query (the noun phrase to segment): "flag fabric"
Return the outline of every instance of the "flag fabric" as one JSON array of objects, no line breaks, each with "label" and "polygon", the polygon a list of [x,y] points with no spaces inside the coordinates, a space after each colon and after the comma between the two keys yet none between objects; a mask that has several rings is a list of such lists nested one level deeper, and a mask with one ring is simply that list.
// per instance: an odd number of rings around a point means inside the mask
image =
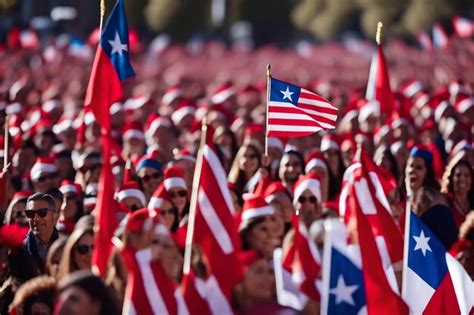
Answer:
[{"label": "flag fabric", "polygon": [[417,31],[416,37],[422,49],[429,52],[430,51],[432,51],[433,46],[431,38],[426,32],[422,31],[418,32]]},{"label": "flag fabric", "polygon": [[[212,141],[212,129],[206,132],[206,142],[201,149],[202,165],[196,164],[195,178],[198,179],[197,195],[190,199],[196,198],[195,210],[191,204],[190,214],[195,213],[194,230],[192,237],[192,243],[199,246],[205,259],[208,277],[214,277],[217,285],[213,290],[219,289],[230,302],[233,287],[242,280],[242,270],[237,255],[240,249],[240,242],[234,220],[235,213],[230,192],[227,186],[227,178],[223,167],[216,153],[215,147]],[[194,286],[184,286],[192,290]],[[185,290],[185,296],[189,296]],[[190,219],[189,224],[193,223]],[[188,225],[188,234],[190,230]]]},{"label": "flag fabric", "polygon": [[407,211],[406,220],[406,237],[402,295],[414,314],[469,314],[474,306],[474,285],[471,279],[459,262],[447,252],[442,244],[422,220],[411,211]]},{"label": "flag fabric", "polygon": [[[385,314],[389,309],[392,314],[408,314],[408,308],[396,291],[393,282],[390,282],[385,271],[379,249],[368,219],[362,210],[362,203],[365,201],[356,193],[356,184],[351,184],[349,188],[349,204],[355,216],[355,220],[357,227],[357,237],[361,252],[364,280],[366,295],[367,312],[369,315],[374,314]],[[360,175],[355,175],[354,182],[360,181]]]},{"label": "flag fabric", "polygon": [[338,112],[338,109],[327,100],[320,96],[310,91],[292,84],[271,78],[269,88],[268,113],[267,136],[282,137],[299,137],[309,135],[322,130],[335,129]]},{"label": "flag fabric", "polygon": [[388,116],[390,116],[396,108],[394,95],[391,89],[387,63],[381,45],[377,45],[377,50],[374,55],[371,63],[366,93],[366,99],[370,101],[375,100],[379,102],[380,112]]},{"label": "flag fabric", "polygon": [[366,313],[366,304],[365,289],[362,270],[362,265],[359,246],[353,244],[347,245],[348,234],[345,225],[337,219],[329,219],[324,222],[325,231],[323,261],[321,300],[321,314],[362,314]]},{"label": "flag fabric", "polygon": [[101,127],[110,130],[110,118],[109,109],[112,104],[122,98],[123,90],[122,92],[121,81],[135,74],[132,68],[129,60],[128,27],[123,0],[118,0],[108,17],[99,41],[86,94],[85,102],[85,106],[91,108]]},{"label": "flag fabric", "polygon": [[472,21],[466,18],[458,16],[455,16],[453,20],[453,25],[457,35],[460,37],[464,38],[468,38],[473,36],[474,32],[474,21]]},{"label": "flag fabric", "polygon": [[432,29],[433,37],[433,46],[436,48],[446,48],[448,44],[448,36],[446,32],[443,27],[439,23],[435,23],[433,26],[433,31]]},{"label": "flag fabric", "polygon": [[126,246],[121,253],[129,272],[128,273],[127,285],[124,300],[123,314],[154,314],[158,315],[165,314],[185,315],[189,314],[188,308],[180,291],[168,277],[161,265],[157,262],[152,260],[152,254],[150,248],[138,250]]}]

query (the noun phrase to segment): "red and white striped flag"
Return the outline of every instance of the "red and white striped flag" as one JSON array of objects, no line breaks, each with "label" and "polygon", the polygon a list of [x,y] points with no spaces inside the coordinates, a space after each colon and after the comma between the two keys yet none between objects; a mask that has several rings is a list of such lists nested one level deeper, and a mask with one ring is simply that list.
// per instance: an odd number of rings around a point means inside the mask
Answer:
[{"label": "red and white striped flag", "polygon": [[466,38],[472,37],[474,33],[474,22],[466,18],[457,16],[453,19],[454,30],[455,28],[456,33],[459,37]]},{"label": "red and white striped flag", "polygon": [[[191,284],[185,285],[184,294],[185,298],[191,296],[200,296],[204,300],[208,300],[208,308],[214,313],[215,306],[206,297],[210,284],[209,280],[213,278],[211,296],[216,296],[216,291],[230,302],[233,287],[242,280],[242,271],[237,254],[240,249],[240,243],[234,221],[234,209],[230,192],[227,186],[227,178],[223,167],[216,153],[212,138],[212,131],[207,131],[206,136],[206,142],[200,149],[194,179],[189,220],[186,238],[186,247],[184,269],[184,278],[189,280],[192,271],[190,267],[190,256],[191,244],[199,246],[206,264],[207,279],[200,281],[194,280]],[[196,291],[200,294],[192,294],[186,290]],[[196,302],[187,301],[192,305]],[[221,304],[218,309],[223,309]]]},{"label": "red and white striped flag", "polygon": [[299,137],[309,135],[322,130],[335,129],[338,112],[338,109],[327,100],[308,90],[273,78],[270,81],[269,92],[267,126],[267,136],[282,137]]}]

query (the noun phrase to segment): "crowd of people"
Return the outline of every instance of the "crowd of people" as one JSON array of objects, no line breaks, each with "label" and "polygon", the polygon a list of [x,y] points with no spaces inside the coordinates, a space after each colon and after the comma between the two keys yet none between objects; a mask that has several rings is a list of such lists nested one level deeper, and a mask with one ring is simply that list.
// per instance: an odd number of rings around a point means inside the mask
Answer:
[{"label": "crowd of people", "polygon": [[[474,280],[474,147],[474,80],[473,73],[474,42],[454,40],[448,50],[429,53],[395,43],[389,46],[389,67],[397,108],[391,113],[383,113],[376,101],[367,101],[363,93],[367,80],[370,57],[366,46],[349,49],[336,44],[300,48],[299,53],[266,47],[251,51],[226,49],[221,43],[204,43],[187,46],[162,46],[153,42],[147,50],[138,43],[130,52],[137,77],[124,82],[125,98],[109,108],[116,147],[111,161],[115,182],[107,183],[115,188],[115,212],[119,225],[112,240],[115,245],[104,278],[92,272],[92,253],[95,247],[98,185],[102,167],[100,129],[92,112],[83,108],[84,93],[90,73],[91,57],[72,53],[59,37],[40,50],[2,51],[0,67],[0,126],[7,124],[9,139],[3,138],[1,158],[10,162],[3,172],[0,244],[0,314],[117,314],[123,310],[133,313],[127,303],[128,278],[137,268],[132,257],[137,250],[150,249],[150,260],[161,266],[171,286],[179,288],[182,279],[186,228],[188,221],[196,160],[201,140],[201,124],[204,117],[213,130],[212,140],[228,179],[227,185],[236,211],[235,228],[241,243],[239,262],[243,270],[242,280],[234,287],[231,305],[235,313],[278,312],[276,291],[272,260],[275,248],[288,249],[294,237],[292,219],[296,212],[321,252],[320,226],[323,219],[340,216],[339,199],[346,169],[352,164],[358,147],[363,148],[393,185],[388,198],[396,224],[403,230],[405,209],[412,209],[433,230],[447,250],[453,252]],[[300,138],[265,138],[266,92],[265,63],[272,63],[276,75],[319,93],[339,108],[337,129]],[[191,265],[197,277],[206,275],[206,259],[196,248]],[[319,312],[317,300],[309,299],[303,313]],[[268,144],[268,155],[263,154],[266,140]],[[2,150],[7,141],[8,151]]]}]

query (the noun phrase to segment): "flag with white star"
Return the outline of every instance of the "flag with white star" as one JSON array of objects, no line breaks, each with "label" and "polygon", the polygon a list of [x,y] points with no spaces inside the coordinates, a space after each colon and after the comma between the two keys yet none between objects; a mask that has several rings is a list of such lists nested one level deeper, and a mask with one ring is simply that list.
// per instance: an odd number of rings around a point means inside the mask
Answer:
[{"label": "flag with white star", "polygon": [[331,129],[335,128],[338,111],[329,101],[318,95],[310,91],[292,84],[271,78],[268,105],[267,135],[278,137],[296,137],[305,136],[323,130]]},{"label": "flag with white star", "polygon": [[321,314],[362,314],[366,313],[366,306],[365,289],[362,271],[362,264],[360,254],[360,248],[356,245],[348,245],[346,241],[347,239],[347,233],[345,225],[340,221],[336,219],[330,219],[325,221],[325,237],[323,261],[323,267],[321,303]]},{"label": "flag with white star", "polygon": [[129,60],[129,35],[127,22],[123,0],[117,0],[107,19],[100,38],[96,53],[86,94],[85,102],[85,106],[91,108],[100,126],[106,130],[110,130],[110,119],[109,108],[113,103],[118,101],[122,98],[123,94],[121,82],[127,78],[135,75]]},{"label": "flag with white star", "polygon": [[447,252],[443,245],[423,221],[411,211],[407,214],[407,228],[405,255],[403,273],[403,280],[402,297],[409,306],[412,313],[417,314],[467,314],[474,305],[474,287],[472,281],[458,261]]}]

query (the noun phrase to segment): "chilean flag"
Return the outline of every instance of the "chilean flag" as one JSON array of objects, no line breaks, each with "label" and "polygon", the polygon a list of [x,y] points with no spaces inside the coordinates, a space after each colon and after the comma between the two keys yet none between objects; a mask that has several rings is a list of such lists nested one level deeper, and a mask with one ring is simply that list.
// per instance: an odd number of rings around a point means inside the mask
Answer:
[{"label": "chilean flag", "polygon": [[101,127],[110,130],[110,119],[109,108],[115,102],[120,100],[123,94],[122,90],[121,81],[135,74],[131,66],[129,59],[129,50],[128,27],[123,0],[117,0],[117,1],[106,21],[105,26],[101,35],[94,61],[91,75],[86,94],[85,103],[85,107],[90,106],[95,116]]},{"label": "chilean flag", "polygon": [[474,286],[472,280],[457,260],[445,251],[444,247],[434,234],[430,230],[412,211],[407,211],[405,254],[403,274],[403,281],[402,296],[414,314],[467,314],[471,311],[474,301]]}]

